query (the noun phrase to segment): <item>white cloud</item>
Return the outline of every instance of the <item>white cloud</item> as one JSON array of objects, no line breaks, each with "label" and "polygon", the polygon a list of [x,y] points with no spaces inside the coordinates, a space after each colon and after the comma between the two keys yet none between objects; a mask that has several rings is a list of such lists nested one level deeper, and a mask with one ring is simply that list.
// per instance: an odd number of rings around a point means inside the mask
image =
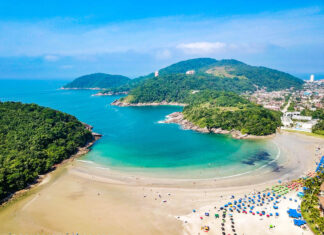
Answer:
[{"label": "white cloud", "polygon": [[172,54],[170,50],[168,49],[161,49],[163,50],[158,50],[155,57],[158,59],[168,59],[172,57]]},{"label": "white cloud", "polygon": [[59,56],[51,55],[45,55],[44,58],[45,60],[50,62],[54,62],[59,60]]},{"label": "white cloud", "polygon": [[182,43],[176,46],[184,52],[188,54],[208,54],[217,52],[225,50],[227,46],[226,43],[220,42],[195,42],[191,43]]},{"label": "white cloud", "polygon": [[71,69],[75,66],[69,65],[63,65],[61,66],[60,67],[60,68],[65,69]]}]

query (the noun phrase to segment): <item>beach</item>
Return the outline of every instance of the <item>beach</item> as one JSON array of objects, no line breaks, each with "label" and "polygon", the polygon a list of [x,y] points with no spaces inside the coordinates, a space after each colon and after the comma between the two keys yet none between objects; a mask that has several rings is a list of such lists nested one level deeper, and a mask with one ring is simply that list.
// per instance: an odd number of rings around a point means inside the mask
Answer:
[{"label": "beach", "polygon": [[[281,132],[271,139],[280,147],[281,153],[275,167],[270,170],[259,169],[253,172],[237,176],[222,178],[188,179],[174,179],[166,177],[154,177],[154,175],[118,171],[76,159],[61,166],[56,170],[48,174],[41,185],[33,188],[25,195],[9,203],[0,209],[0,233],[37,233],[50,234],[75,233],[84,234],[89,233],[96,234],[100,233],[109,234],[203,234],[201,226],[206,225],[210,226],[209,234],[220,234],[220,221],[215,220],[213,214],[234,195],[240,197],[251,195],[277,184],[279,180],[286,182],[307,174],[315,169],[315,162],[324,152],[324,140],[296,133]],[[288,217],[285,211],[291,204],[297,207],[296,191],[286,196],[294,198],[293,202],[284,199],[280,205],[280,216],[276,218],[256,217],[249,214],[233,214],[237,234],[285,234],[289,232],[293,234],[312,234],[296,227]],[[200,219],[200,215],[208,211],[211,213],[211,217]],[[269,224],[274,224],[275,228],[269,231]]]}]

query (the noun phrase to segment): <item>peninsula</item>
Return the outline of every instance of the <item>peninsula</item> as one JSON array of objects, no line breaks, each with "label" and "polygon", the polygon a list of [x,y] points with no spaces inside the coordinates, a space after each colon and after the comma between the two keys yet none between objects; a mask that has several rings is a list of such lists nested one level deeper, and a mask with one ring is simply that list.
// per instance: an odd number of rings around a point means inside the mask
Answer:
[{"label": "peninsula", "polygon": [[11,197],[16,191],[21,190],[36,182],[39,176],[52,170],[58,164],[80,151],[86,153],[88,148],[102,135],[91,132],[92,127],[79,121],[74,117],[65,113],[33,104],[24,104],[16,102],[0,102],[0,134],[1,138],[0,145],[0,201],[3,201]]},{"label": "peninsula", "polygon": [[129,78],[121,75],[114,75],[102,73],[93,73],[95,74],[91,74],[83,76],[77,78],[71,82],[63,86],[62,89],[95,89],[97,90],[121,86],[129,82],[130,80]]},{"label": "peninsula", "polygon": [[[123,106],[146,106],[169,105],[178,105],[185,106],[182,114],[173,114],[167,122],[177,122],[182,125],[187,129],[193,129],[200,132],[219,133],[231,133],[234,138],[247,138],[253,136],[265,136],[273,134],[281,124],[281,114],[279,111],[269,110],[246,99],[244,96],[261,88],[271,91],[281,89],[301,89],[303,81],[289,74],[268,68],[262,67],[251,66],[236,60],[217,60],[209,58],[198,58],[177,63],[162,69],[155,74],[150,74],[143,78],[130,89],[126,91],[128,95],[113,102],[112,105]],[[118,90],[122,90],[122,85]],[[112,89],[108,94],[112,94]]]}]

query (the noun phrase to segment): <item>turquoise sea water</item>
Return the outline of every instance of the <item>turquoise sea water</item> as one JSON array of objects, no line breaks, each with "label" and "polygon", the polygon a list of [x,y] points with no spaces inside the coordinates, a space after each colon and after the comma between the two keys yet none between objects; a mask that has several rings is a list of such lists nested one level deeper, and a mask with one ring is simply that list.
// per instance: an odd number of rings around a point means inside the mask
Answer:
[{"label": "turquoise sea water", "polygon": [[[139,172],[165,172],[174,178],[178,176],[194,178],[199,177],[221,177],[245,173],[266,165],[277,157],[278,150],[272,142],[268,141],[236,140],[224,135],[203,134],[192,131],[182,130],[177,124],[161,124],[157,122],[163,120],[167,114],[177,111],[181,111],[181,107],[162,106],[156,107],[121,107],[111,106],[110,103],[120,97],[116,96],[103,97],[91,96],[96,91],[80,90],[57,90],[66,82],[62,81],[20,81],[0,80],[0,101],[20,101],[26,103],[35,103],[72,114],[82,121],[94,126],[94,131],[103,134],[103,138],[96,143],[90,153],[83,157],[83,160],[91,161],[109,168],[115,168],[121,170]],[[185,173],[189,171],[193,174],[178,174],[179,172]],[[270,164],[267,168],[271,168],[274,164]]]}]

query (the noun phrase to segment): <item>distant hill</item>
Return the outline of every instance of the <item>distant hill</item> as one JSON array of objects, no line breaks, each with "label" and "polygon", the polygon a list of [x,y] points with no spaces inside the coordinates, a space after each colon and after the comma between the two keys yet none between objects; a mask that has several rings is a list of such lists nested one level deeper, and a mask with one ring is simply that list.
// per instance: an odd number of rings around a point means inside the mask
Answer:
[{"label": "distant hill", "polygon": [[[153,73],[140,78],[140,82],[135,83],[137,79],[132,80],[133,85],[129,87],[129,83],[126,87],[129,92],[129,97],[124,98],[126,102],[133,103],[158,102],[164,101],[171,102],[185,102],[193,91],[199,90],[199,91],[208,89],[222,91],[231,91],[237,93],[243,93],[247,91],[254,91],[259,88],[265,88],[268,90],[278,90],[292,88],[300,88],[304,82],[302,80],[291,75],[277,70],[256,66],[251,66],[236,60],[217,60],[209,58],[198,58],[179,62],[159,70],[159,76],[155,77]],[[189,70],[193,74],[186,74]],[[123,86],[117,88],[122,91]]]},{"label": "distant hill", "polygon": [[62,87],[67,89],[70,88],[80,89],[97,88],[111,88],[120,86],[130,81],[131,80],[127,77],[120,75],[113,75],[102,73],[94,73],[96,74],[91,74],[79,77]]}]

